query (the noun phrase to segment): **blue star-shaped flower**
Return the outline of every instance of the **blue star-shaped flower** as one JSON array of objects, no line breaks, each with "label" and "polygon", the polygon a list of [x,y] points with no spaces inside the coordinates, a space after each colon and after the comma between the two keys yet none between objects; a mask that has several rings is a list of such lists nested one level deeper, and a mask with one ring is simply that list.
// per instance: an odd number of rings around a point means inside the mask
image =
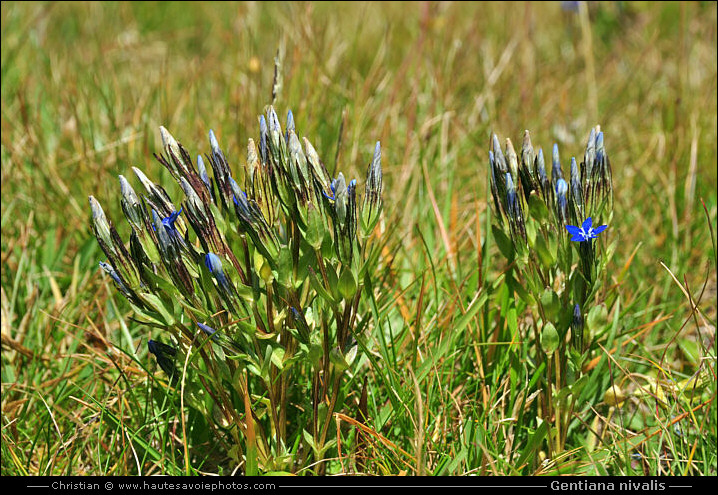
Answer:
[{"label": "blue star-shaped flower", "polygon": [[566,225],[566,228],[572,236],[571,241],[579,242],[583,242],[597,237],[598,234],[607,228],[607,225],[598,226],[594,229],[592,226],[592,218],[588,217],[582,224],[581,228],[570,225]]},{"label": "blue star-shaped flower", "polygon": [[162,219],[161,221],[162,223],[170,234],[176,234],[175,222],[181,213],[182,212],[182,208],[178,211],[173,211],[169,216]]}]

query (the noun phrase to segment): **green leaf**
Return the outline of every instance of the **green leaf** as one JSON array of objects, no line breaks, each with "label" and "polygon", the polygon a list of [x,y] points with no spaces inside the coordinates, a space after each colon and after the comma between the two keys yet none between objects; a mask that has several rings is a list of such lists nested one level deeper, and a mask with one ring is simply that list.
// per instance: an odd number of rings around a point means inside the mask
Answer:
[{"label": "green leaf", "polygon": [[272,363],[279,369],[282,370],[284,365],[284,361],[285,351],[282,347],[277,347],[272,350],[271,359]]},{"label": "green leaf", "polygon": [[324,220],[320,211],[310,202],[307,207],[307,223],[305,235],[306,242],[316,250],[320,250],[324,238],[325,230]]},{"label": "green leaf", "polygon": [[555,321],[558,315],[560,308],[560,302],[559,297],[551,288],[546,288],[542,293],[540,297],[541,305],[543,309],[545,318],[549,322]]},{"label": "green leaf", "polygon": [[492,232],[497,245],[501,253],[509,260],[513,260],[514,256],[514,249],[513,244],[509,237],[504,233],[503,229],[495,225],[492,225]]},{"label": "green leaf", "polygon": [[518,341],[518,319],[517,312],[516,308],[512,306],[508,311],[506,319],[512,342]]},{"label": "green leaf", "polygon": [[254,364],[251,363],[247,364],[247,370],[252,374],[259,377],[262,377],[262,371]]},{"label": "green leaf", "polygon": [[330,293],[331,292],[333,300],[337,302],[340,301],[338,289],[338,279],[336,269],[330,265],[326,265],[326,272],[328,283]]},{"label": "green leaf", "polygon": [[151,284],[155,284],[160,290],[164,292],[168,295],[172,297],[178,296],[180,293],[178,289],[170,282],[159,276],[155,274],[145,266],[143,264],[142,277],[143,279]]},{"label": "green leaf", "polygon": [[546,354],[550,356],[558,349],[560,342],[560,338],[558,333],[555,327],[551,322],[547,322],[544,326],[541,333],[541,344],[542,348]]},{"label": "green leaf", "polygon": [[269,383],[269,370],[272,360],[273,348],[269,344],[265,350],[264,358],[262,362],[261,375],[260,375],[265,382]]},{"label": "green leaf", "polygon": [[344,359],[348,366],[352,365],[357,355],[358,347],[358,345],[353,345],[344,355]]},{"label": "green leaf", "polygon": [[314,452],[318,451],[317,450],[314,440],[313,436],[306,430],[302,430],[302,434],[306,443],[311,447]]},{"label": "green leaf", "polygon": [[320,297],[332,306],[338,304],[333,295],[328,292],[323,285],[322,281],[318,277],[318,276],[314,271],[310,271],[310,281],[311,285]]},{"label": "green leaf", "polygon": [[552,251],[549,245],[549,242],[543,234],[536,237],[535,249],[538,255],[540,261],[542,265],[545,269],[550,269],[554,266],[556,259],[555,252]]},{"label": "green leaf", "polygon": [[356,280],[352,271],[348,268],[344,268],[338,282],[338,289],[339,293],[344,299],[348,301],[352,299],[355,294],[357,289],[357,285]]},{"label": "green leaf", "polygon": [[284,287],[291,288],[292,284],[293,264],[292,254],[290,249],[285,247],[286,248],[280,249],[277,261],[277,270],[274,275],[278,283]]},{"label": "green leaf", "polygon": [[579,397],[585,387],[589,381],[589,375],[583,375],[573,383],[570,388],[571,392],[574,397]]},{"label": "green leaf", "polygon": [[539,422],[537,429],[531,434],[525,447],[522,452],[517,464],[519,469],[527,463],[529,456],[539,448],[547,432],[547,426],[546,422],[537,417],[538,424]]},{"label": "green leaf", "polygon": [[167,308],[164,302],[156,295],[148,293],[139,293],[138,295],[143,302],[162,316],[164,324],[169,327],[174,326],[175,322],[173,315],[173,310]]},{"label": "green leaf", "polygon": [[590,309],[586,318],[586,326],[592,336],[594,336],[599,333],[599,331],[605,328],[607,324],[608,311],[604,303],[599,305],[595,306]]},{"label": "green leaf", "polygon": [[535,192],[532,192],[529,197],[528,203],[529,211],[530,216],[532,217],[540,223],[543,224],[545,223],[548,217],[548,209],[543,199],[538,196]]},{"label": "green leaf", "polygon": [[525,227],[527,239],[529,247],[533,247],[536,243],[537,237],[537,224],[530,220],[525,223]]},{"label": "green leaf", "polygon": [[700,358],[700,353],[698,345],[695,341],[684,338],[680,338],[678,342],[680,348],[684,356],[690,363],[694,365],[698,365]]},{"label": "green leaf", "polygon": [[309,360],[312,364],[315,369],[319,369],[323,352],[322,346],[318,344],[310,344],[308,351],[308,356]]},{"label": "green leaf", "polygon": [[344,357],[339,349],[335,347],[335,348],[331,349],[329,354],[330,362],[340,371],[346,370],[349,366]]}]

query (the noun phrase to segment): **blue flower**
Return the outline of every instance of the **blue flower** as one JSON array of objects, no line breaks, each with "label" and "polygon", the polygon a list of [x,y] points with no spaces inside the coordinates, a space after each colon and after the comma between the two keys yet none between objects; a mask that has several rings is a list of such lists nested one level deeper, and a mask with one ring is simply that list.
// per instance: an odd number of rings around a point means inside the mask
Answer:
[{"label": "blue flower", "polygon": [[331,196],[327,195],[325,191],[322,191],[326,197],[332,201],[335,201],[336,197],[336,189],[338,182],[338,177],[336,178],[331,180],[330,187],[331,192]]},{"label": "blue flower", "polygon": [[583,242],[597,237],[598,234],[607,228],[607,225],[598,226],[594,229],[592,226],[592,220],[589,216],[582,224],[581,228],[570,225],[566,225],[566,228],[572,236],[571,241],[579,242]]},{"label": "blue flower", "polygon": [[[329,196],[323,189],[322,192],[325,197],[331,201],[336,201],[337,197],[336,197],[338,189],[343,195],[347,188],[345,180],[341,172],[340,172],[338,178],[332,179],[330,184],[331,196]],[[354,186],[356,186],[356,180],[353,180]]]},{"label": "blue flower", "polygon": [[174,237],[172,230],[176,233],[173,226],[174,220],[170,222],[166,221],[172,216],[161,219],[157,213],[156,210],[152,209],[153,223],[153,230],[156,232],[158,245],[163,258],[168,262],[173,261],[176,256],[176,248],[172,241]]},{"label": "blue flower", "polygon": [[164,228],[167,234],[172,238],[177,238],[182,239],[177,230],[175,226],[175,222],[183,210],[182,206],[179,211],[172,211],[169,216],[161,218],[161,219],[154,208],[152,211],[154,222],[152,225],[153,230],[158,233],[157,225],[161,224]]},{"label": "blue flower", "polygon": [[178,211],[173,211],[169,216],[162,219],[161,221],[164,226],[170,235],[174,236],[178,234],[174,224],[178,217],[181,213],[183,208]]}]

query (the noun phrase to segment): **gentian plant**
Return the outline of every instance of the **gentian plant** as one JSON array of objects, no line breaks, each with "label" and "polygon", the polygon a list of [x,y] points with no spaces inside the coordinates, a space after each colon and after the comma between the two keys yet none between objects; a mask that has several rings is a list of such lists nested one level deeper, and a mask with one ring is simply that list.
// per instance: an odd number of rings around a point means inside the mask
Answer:
[{"label": "gentian plant", "polygon": [[[591,337],[596,338],[605,326],[608,288],[606,269],[616,244],[606,245],[605,232],[612,219],[613,197],[611,165],[605,148],[603,134],[598,126],[590,131],[581,164],[574,157],[570,159],[569,174],[565,176],[561,164],[558,145],[553,146],[551,157],[551,177],[547,173],[546,161],[542,148],[533,148],[529,131],[525,131],[520,157],[509,138],[503,150],[496,134],[492,136],[489,154],[490,184],[494,212],[492,230],[497,245],[509,263],[505,273],[509,288],[515,295],[526,315],[527,327],[532,329],[536,368],[544,367],[546,378],[540,385],[550,392],[542,400],[544,419],[556,418],[552,446],[561,451],[577,394],[582,384],[581,376],[584,363],[595,347]],[[500,302],[518,305],[507,296]],[[512,339],[522,340],[519,335],[511,335]],[[594,334],[587,335],[587,325]]]},{"label": "gentian plant", "polygon": [[209,132],[209,153],[193,160],[187,150],[166,129],[160,128],[164,152],[155,156],[185,192],[180,205],[138,168],[133,169],[144,191],[139,195],[124,176],[120,176],[121,206],[132,232],[126,245],[93,196],[89,198],[94,233],[108,260],[99,264],[136,313],[136,319],[151,327],[157,335],[146,344],[169,379],[169,390],[182,390],[184,403],[201,414],[224,442],[242,472],[295,471],[309,461],[320,462],[335,441],[331,425],[345,398],[340,386],[357,360],[358,347],[370,321],[361,303],[365,277],[371,277],[380,262],[376,240],[382,208],[381,150],[378,142],[370,162],[362,199],[355,179],[347,182],[342,172],[332,179],[309,140],[299,137],[290,111],[284,132],[272,106],[259,119],[259,142],[250,139],[241,174],[232,168],[213,131]]}]

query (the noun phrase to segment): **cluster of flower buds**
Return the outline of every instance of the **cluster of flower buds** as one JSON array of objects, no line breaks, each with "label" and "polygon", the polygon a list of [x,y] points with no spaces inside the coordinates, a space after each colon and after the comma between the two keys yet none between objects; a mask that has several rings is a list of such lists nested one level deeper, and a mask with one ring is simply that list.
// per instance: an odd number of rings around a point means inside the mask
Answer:
[{"label": "cluster of flower buds", "polygon": [[[516,261],[524,274],[529,291],[540,304],[541,294],[555,292],[561,295],[565,315],[563,328],[574,327],[574,343],[580,347],[584,343],[575,335],[582,330],[582,311],[595,287],[599,266],[606,261],[598,259],[593,241],[606,227],[601,222],[609,223],[612,217],[613,198],[611,165],[604,145],[604,136],[598,126],[590,130],[583,158],[579,165],[574,157],[570,159],[567,176],[562,169],[558,145],[554,144],[551,156],[551,177],[547,173],[543,149],[534,149],[529,132],[525,130],[520,158],[509,138],[503,150],[497,135],[492,136],[489,154],[490,182],[494,212],[494,237],[502,252],[512,261]],[[576,244],[579,258],[578,269],[574,270],[572,244]]]},{"label": "cluster of flower buds", "polygon": [[[547,175],[543,150],[539,147],[537,151],[533,147],[529,131],[525,130],[520,160],[510,139],[506,138],[506,145],[503,152],[497,135],[492,136],[489,154],[489,165],[491,173],[491,189],[496,216],[501,225],[508,224],[508,232],[515,245],[527,242],[526,215],[531,214],[544,225],[550,226],[563,233],[565,224],[581,225],[588,217],[609,220],[613,204],[612,176],[610,163],[604,145],[604,136],[598,126],[591,129],[587,142],[583,160],[579,165],[573,156],[570,161],[568,182],[564,177],[557,144],[553,145],[551,179]],[[544,206],[549,210],[550,216],[545,215]]]},{"label": "cluster of flower buds", "polygon": [[[381,151],[378,141],[369,167],[363,202],[358,204],[355,179],[347,182],[342,172],[332,179],[309,140],[298,138],[291,110],[283,133],[275,110],[270,106],[265,116],[259,118],[259,142],[249,139],[241,180],[235,177],[213,131],[209,132],[210,152],[193,160],[188,151],[165,129],[161,127],[162,153],[154,155],[179,184],[185,196],[180,206],[174,203],[165,190],[136,168],[132,168],[144,190],[139,195],[124,176],[120,176],[121,208],[131,228],[128,248],[94,197],[89,198],[94,233],[108,261],[99,263],[143,320],[172,331],[175,342],[191,338],[199,329],[218,343],[221,333],[231,334],[230,343],[250,354],[257,350],[251,335],[260,335],[265,339],[289,330],[307,345],[313,330],[319,324],[316,309],[311,324],[303,316],[319,295],[326,296],[330,324],[343,327],[333,334],[347,336],[350,322],[354,322],[359,290],[338,292],[339,280],[357,281],[360,271],[366,269],[365,243],[369,243],[382,211]],[[174,354],[153,340],[148,347],[164,370]],[[249,334],[243,345],[239,334]]]}]

